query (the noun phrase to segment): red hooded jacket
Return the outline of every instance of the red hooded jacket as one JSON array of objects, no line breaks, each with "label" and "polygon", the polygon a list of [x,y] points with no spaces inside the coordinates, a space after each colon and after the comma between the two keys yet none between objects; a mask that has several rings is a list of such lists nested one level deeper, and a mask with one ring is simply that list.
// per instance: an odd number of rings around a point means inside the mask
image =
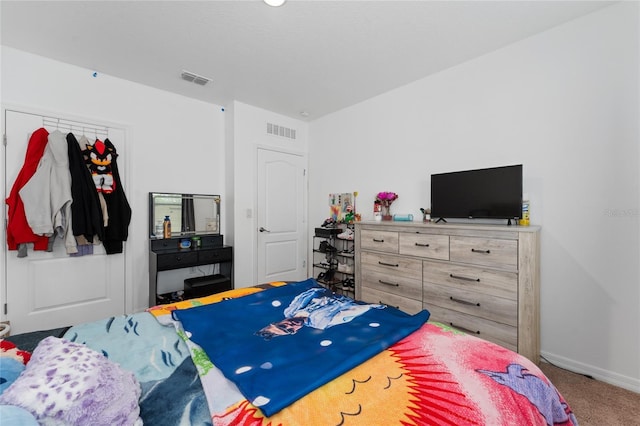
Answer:
[{"label": "red hooded jacket", "polygon": [[49,238],[45,236],[38,236],[33,233],[26,219],[24,207],[22,200],[19,195],[19,192],[22,188],[33,176],[42,157],[48,140],[48,132],[45,128],[40,128],[31,135],[28,145],[24,163],[14,183],[9,196],[6,200],[8,207],[7,242],[9,250],[17,250],[19,244],[28,243],[34,243],[34,250],[46,250]]}]

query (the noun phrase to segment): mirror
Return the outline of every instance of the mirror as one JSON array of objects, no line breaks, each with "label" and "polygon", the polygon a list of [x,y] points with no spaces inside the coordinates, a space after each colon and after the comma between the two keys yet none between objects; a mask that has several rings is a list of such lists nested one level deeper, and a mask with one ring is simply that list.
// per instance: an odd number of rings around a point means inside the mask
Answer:
[{"label": "mirror", "polygon": [[171,236],[175,237],[198,234],[220,234],[220,195],[185,194],[171,193],[149,193],[149,223],[150,239],[162,238],[163,232],[163,221],[165,216],[169,216],[171,221]]}]

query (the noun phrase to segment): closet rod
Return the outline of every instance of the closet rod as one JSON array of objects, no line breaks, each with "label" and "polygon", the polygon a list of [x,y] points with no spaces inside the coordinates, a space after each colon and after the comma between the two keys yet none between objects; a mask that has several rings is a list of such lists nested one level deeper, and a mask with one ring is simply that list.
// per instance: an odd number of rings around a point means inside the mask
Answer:
[{"label": "closet rod", "polygon": [[102,134],[108,134],[110,127],[94,123],[51,116],[26,111],[7,108],[5,111],[5,120],[7,112],[12,112],[29,115],[42,118],[43,122],[43,126],[51,126],[49,127],[62,126],[71,129],[71,128],[80,130],[81,129],[89,130],[101,133]]},{"label": "closet rod", "polygon": [[74,120],[61,119],[43,116],[43,127],[54,127],[57,129],[61,127],[67,129],[72,132],[75,130],[78,131],[82,130],[83,132],[88,131],[91,133],[94,133],[103,135],[108,136],[108,128],[103,126],[98,127],[94,124],[82,122]]}]

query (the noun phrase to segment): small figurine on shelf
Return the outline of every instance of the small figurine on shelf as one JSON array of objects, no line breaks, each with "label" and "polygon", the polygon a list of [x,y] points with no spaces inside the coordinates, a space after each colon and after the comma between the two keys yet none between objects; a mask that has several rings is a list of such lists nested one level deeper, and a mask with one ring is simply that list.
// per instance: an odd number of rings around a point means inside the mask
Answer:
[{"label": "small figurine on shelf", "polygon": [[431,221],[431,209],[428,209],[420,208],[421,213],[422,211],[423,217],[423,222],[426,223]]},{"label": "small figurine on shelf", "polygon": [[344,217],[344,222],[348,224],[349,224],[353,223],[355,215],[354,216],[353,207],[350,205],[346,207],[346,213]]}]

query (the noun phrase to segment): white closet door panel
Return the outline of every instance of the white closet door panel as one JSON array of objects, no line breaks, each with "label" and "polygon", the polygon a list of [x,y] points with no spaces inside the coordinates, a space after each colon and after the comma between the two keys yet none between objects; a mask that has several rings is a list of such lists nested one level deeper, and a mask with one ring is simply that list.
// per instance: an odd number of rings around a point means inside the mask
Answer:
[{"label": "white closet door panel", "polygon": [[[6,242],[6,231],[3,229],[3,261],[5,270],[3,286],[5,293],[6,313],[5,318],[10,321],[12,334],[63,327],[116,315],[122,315],[125,311],[125,254],[106,255],[102,245],[94,246],[94,255],[71,257],[66,253],[63,240],[56,239],[52,252],[34,251],[30,243],[27,257],[17,258],[17,251],[9,251]],[[30,133],[43,126],[42,116],[37,113],[6,110],[5,128],[7,139],[5,151],[6,167],[4,178],[4,197],[8,196],[24,161]],[[107,135],[117,148],[121,159],[127,156],[127,148],[125,142],[126,130],[110,127]],[[99,122],[55,114],[45,114],[65,119],[78,120],[98,124]],[[123,182],[126,186],[125,168],[119,160],[119,169]],[[79,138],[84,131],[80,125],[73,133]],[[88,129],[85,134],[92,142],[96,138]],[[56,128],[46,127],[50,132]],[[68,129],[59,129],[66,133]]]},{"label": "white closet door panel", "polygon": [[[86,267],[92,265],[94,273],[89,277],[78,274],[70,275],[65,273],[68,266],[67,262],[61,259],[45,260],[38,262],[31,262],[32,266],[29,276],[29,283],[32,287],[33,301],[33,311],[41,311],[56,308],[62,308],[89,301],[100,301],[108,298],[108,289],[109,271],[106,267],[105,257],[98,256],[82,260],[87,263]],[[53,277],[64,277],[64,280],[57,280]]]}]

